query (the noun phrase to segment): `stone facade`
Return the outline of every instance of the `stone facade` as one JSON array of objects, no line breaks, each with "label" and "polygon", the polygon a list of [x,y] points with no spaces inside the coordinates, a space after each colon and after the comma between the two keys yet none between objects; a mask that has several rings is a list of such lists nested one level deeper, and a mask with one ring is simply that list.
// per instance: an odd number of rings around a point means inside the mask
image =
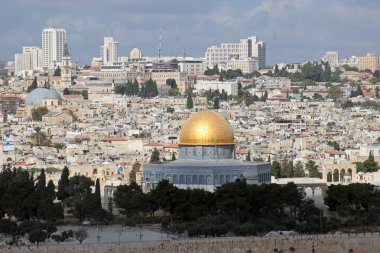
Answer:
[{"label": "stone facade", "polygon": [[39,248],[34,246],[24,247],[7,247],[0,248],[0,253],[64,253],[74,253],[79,252],[86,253],[90,253],[94,252],[101,253],[111,252],[116,253],[130,253],[134,252],[149,253],[187,253],[191,252],[210,253],[251,253],[258,252],[262,253],[285,252],[307,252],[330,253],[364,252],[367,253],[377,253],[380,246],[380,237],[379,233],[370,234],[353,234],[297,236],[241,238],[196,239],[192,240],[160,241],[145,242],[115,243],[89,244],[40,246]]}]

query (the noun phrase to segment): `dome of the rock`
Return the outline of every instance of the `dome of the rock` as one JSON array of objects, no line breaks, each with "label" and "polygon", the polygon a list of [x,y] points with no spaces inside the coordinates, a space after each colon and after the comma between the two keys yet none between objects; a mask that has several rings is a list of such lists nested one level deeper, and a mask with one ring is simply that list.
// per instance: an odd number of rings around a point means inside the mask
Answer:
[{"label": "dome of the rock", "polygon": [[199,146],[222,145],[234,145],[234,136],[233,131],[231,127],[227,121],[218,113],[207,109],[197,113],[186,121],[181,130],[179,138],[180,140],[179,145],[194,145]]}]

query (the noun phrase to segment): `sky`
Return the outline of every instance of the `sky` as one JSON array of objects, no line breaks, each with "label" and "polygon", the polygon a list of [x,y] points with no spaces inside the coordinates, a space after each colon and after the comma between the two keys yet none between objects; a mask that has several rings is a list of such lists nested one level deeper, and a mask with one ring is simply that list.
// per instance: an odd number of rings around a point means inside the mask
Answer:
[{"label": "sky", "polygon": [[90,64],[92,57],[99,57],[99,48],[103,43],[103,36],[113,36],[119,43],[119,56],[128,56],[133,47],[139,47],[145,56],[158,56],[158,48],[160,29],[162,30],[162,56],[182,56],[184,51],[190,56],[204,56],[207,47],[225,42],[237,42],[242,38],[254,35],[267,43],[267,62],[272,65],[281,62],[293,63],[308,60],[319,60],[326,51],[339,51],[341,57],[365,55],[368,51],[380,54],[380,14],[380,1],[376,0],[185,0],[32,0],[5,0],[0,3],[1,14],[0,19],[0,60],[14,60],[14,54],[22,52],[22,46],[41,46],[41,33],[44,28],[55,26],[66,29],[68,43],[71,49],[72,59],[82,64]]}]

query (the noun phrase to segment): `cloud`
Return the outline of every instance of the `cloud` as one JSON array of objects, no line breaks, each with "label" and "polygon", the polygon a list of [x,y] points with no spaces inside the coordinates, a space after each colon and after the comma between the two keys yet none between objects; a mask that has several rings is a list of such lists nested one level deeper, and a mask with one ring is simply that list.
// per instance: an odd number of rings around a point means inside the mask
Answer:
[{"label": "cloud", "polygon": [[[140,47],[146,55],[157,55],[158,35],[161,26],[163,32],[164,54],[173,55],[185,49],[189,55],[203,56],[207,47],[225,42],[236,42],[251,35],[256,35],[267,43],[268,62],[273,63],[281,61],[300,61],[308,59],[318,59],[328,50],[339,50],[342,55],[359,55],[369,51],[379,51],[380,37],[378,32],[380,1],[334,0],[241,0],[237,1],[225,0],[195,0],[189,1],[167,0],[67,0],[63,1],[41,0],[36,1],[24,0],[14,0],[2,2],[2,9],[6,10],[0,17],[1,24],[13,24],[3,26],[0,35],[0,58],[11,60],[24,45],[41,45],[41,30],[47,26],[51,26],[53,22],[60,27],[65,28],[74,57],[79,56],[84,63],[89,63],[92,57],[99,55],[99,48],[105,35],[114,36],[119,42],[119,53],[126,56],[133,47]],[[176,36],[176,18],[178,22],[178,36]]]}]

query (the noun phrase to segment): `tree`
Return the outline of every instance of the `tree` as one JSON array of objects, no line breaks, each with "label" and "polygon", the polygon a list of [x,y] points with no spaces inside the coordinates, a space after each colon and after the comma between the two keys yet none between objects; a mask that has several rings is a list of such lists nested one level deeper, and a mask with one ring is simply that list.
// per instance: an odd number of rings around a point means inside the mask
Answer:
[{"label": "tree", "polygon": [[69,196],[74,198],[78,200],[81,200],[85,195],[90,193],[92,192],[91,188],[94,184],[94,182],[89,178],[85,176],[81,175],[82,176],[77,175],[70,178],[68,186],[67,185],[66,190]]},{"label": "tree", "polygon": [[354,106],[353,102],[350,100],[348,100],[342,104],[342,108],[344,109],[351,108]]},{"label": "tree", "polygon": [[315,63],[307,62],[309,63],[304,64],[301,68],[302,75],[304,79],[308,79],[313,81],[318,82],[322,81],[322,74],[323,70],[322,65]]},{"label": "tree", "polygon": [[38,88],[38,86],[37,77],[35,76],[33,81],[31,85],[29,87],[28,85],[27,92],[29,93],[33,90],[37,88]]},{"label": "tree", "polygon": [[37,213],[38,218],[48,221],[52,221],[56,219],[61,219],[64,217],[63,214],[63,209],[61,204],[57,203],[53,203],[53,200],[45,197],[44,199],[40,199],[38,202],[38,206]]},{"label": "tree", "polygon": [[294,167],[294,177],[303,177],[304,175],[304,170],[303,165],[301,161],[297,161]]},{"label": "tree", "polygon": [[93,212],[97,210],[97,200],[94,193],[93,195],[91,187],[95,184],[89,177],[76,175],[69,179],[69,185],[65,189],[68,195],[68,196],[64,202],[66,204],[69,206],[74,207],[74,213],[81,221],[87,217],[92,217]]},{"label": "tree", "polygon": [[378,86],[375,88],[375,94],[378,99],[380,96],[379,90],[380,92],[380,90]]},{"label": "tree", "polygon": [[323,100],[323,96],[318,93],[314,93],[313,95],[313,99],[316,100]]},{"label": "tree", "polygon": [[374,160],[374,156],[371,151],[368,157],[368,159],[363,162],[363,171],[366,172],[374,172],[378,171],[380,167],[379,167],[377,162]]},{"label": "tree", "polygon": [[153,81],[151,78],[145,82],[141,87],[140,94],[141,97],[145,98],[149,98],[154,97],[158,95],[158,90],[156,81]]},{"label": "tree", "polygon": [[219,74],[219,70],[218,65],[214,65],[213,69],[209,69],[208,66],[206,70],[204,73],[204,75],[217,75]]},{"label": "tree", "polygon": [[355,87],[356,85],[356,90],[351,90],[350,98],[351,97],[363,96],[363,92],[360,84],[354,84]]},{"label": "tree", "polygon": [[121,213],[122,213],[128,216],[128,217],[132,217],[133,215],[138,214],[146,209],[144,205],[145,199],[141,187],[134,182],[133,182],[129,185],[122,185],[118,186],[114,194],[114,201],[117,207],[120,208]]},{"label": "tree", "polygon": [[108,199],[108,201],[107,210],[110,215],[113,215],[113,202],[114,202],[112,197],[111,195]]},{"label": "tree", "polygon": [[246,161],[251,161],[251,153],[249,149],[248,152],[246,156]]},{"label": "tree", "polygon": [[284,165],[282,171],[282,173],[281,173],[283,177],[289,178],[294,177],[294,173],[293,162],[292,160],[286,161],[288,160],[285,160]]},{"label": "tree", "polygon": [[308,160],[308,161],[305,166],[305,170],[308,170],[309,172],[309,177],[314,177],[321,178],[322,175],[321,174],[318,170],[318,165],[316,165],[316,163],[312,160]]},{"label": "tree", "polygon": [[170,88],[174,89],[178,88],[176,82],[176,80],[174,79],[167,79],[166,81],[166,85],[172,87]]},{"label": "tree", "polygon": [[47,237],[47,233],[41,229],[37,229],[32,231],[29,233],[29,240],[32,244],[33,243],[37,242],[38,245],[40,241],[41,242],[45,241]]},{"label": "tree", "polygon": [[330,81],[332,76],[331,69],[329,63],[330,62],[322,62],[323,69],[321,75],[321,80],[325,82],[326,82]]},{"label": "tree", "polygon": [[334,150],[340,150],[340,146],[339,143],[334,140],[332,141],[328,141],[327,144],[328,145],[334,148]]},{"label": "tree", "polygon": [[97,212],[102,209],[98,207],[98,200],[96,195],[91,193],[92,192],[88,192],[81,194],[80,197],[77,197],[74,202],[74,213],[77,218],[81,221],[92,218],[98,220],[97,213]]},{"label": "tree", "polygon": [[271,168],[271,172],[272,176],[276,176],[274,177],[279,178],[281,177],[281,164],[279,162],[275,161],[273,161]]},{"label": "tree", "polygon": [[219,97],[215,97],[214,99],[213,108],[217,110],[218,109],[220,108],[219,101]]},{"label": "tree", "polygon": [[55,190],[55,186],[53,181],[51,180],[49,180],[46,188],[46,197],[52,200],[54,200],[56,196]]},{"label": "tree", "polygon": [[32,119],[36,121],[42,121],[42,116],[43,116],[49,112],[49,110],[45,106],[43,107],[36,107],[32,109]]},{"label": "tree", "polygon": [[70,196],[67,190],[67,186],[68,187],[70,182],[69,177],[69,170],[67,166],[65,166],[62,171],[60,179],[58,182],[58,190],[56,196],[57,194],[57,199],[63,201]]},{"label": "tree", "polygon": [[21,168],[15,169],[12,172],[9,168],[5,172],[5,176],[0,184],[0,189],[2,190],[0,193],[1,198],[0,201],[0,211],[2,214],[6,214],[10,217],[13,216],[19,220],[27,220],[31,218],[36,218],[37,214],[37,209],[38,201],[36,201],[35,187],[33,175],[30,175],[28,171],[22,171]]},{"label": "tree", "polygon": [[375,84],[379,82],[380,81],[379,78],[374,77],[369,80],[369,81],[371,84]]},{"label": "tree", "polygon": [[53,76],[61,76],[61,70],[59,66],[54,70]]},{"label": "tree", "polygon": [[332,86],[328,89],[327,94],[328,92],[328,97],[334,100],[335,102],[338,98],[342,97],[342,91],[340,87],[338,86]]},{"label": "tree", "polygon": [[154,148],[154,150],[152,152],[150,160],[151,163],[158,162],[160,161],[160,153],[157,148]]},{"label": "tree", "polygon": [[69,95],[70,93],[70,91],[67,87],[63,89],[63,95]]},{"label": "tree", "polygon": [[83,90],[81,93],[83,97],[84,100],[88,100],[88,90]]},{"label": "tree", "polygon": [[188,93],[187,98],[187,109],[192,109],[193,107],[193,101],[191,93]]},{"label": "tree", "polygon": [[42,169],[38,178],[36,179],[38,180],[35,186],[35,191],[37,199],[44,199],[46,196],[46,178],[45,174],[44,169]]},{"label": "tree", "polygon": [[170,184],[168,180],[161,180],[156,187],[152,192],[152,199],[155,201],[151,203],[154,207],[158,207],[157,209],[161,208],[161,209],[170,213],[171,224],[173,221],[173,216],[178,205],[179,196],[178,195],[179,192],[177,188],[171,184]]},{"label": "tree", "polygon": [[177,96],[179,93],[179,89],[177,88],[170,88],[168,92],[168,95],[171,96]]},{"label": "tree", "polygon": [[82,228],[78,229],[80,230],[74,231],[74,238],[80,242],[80,244],[86,239],[88,238],[88,233],[86,229]]},{"label": "tree", "polygon": [[101,199],[100,184],[99,179],[96,179],[95,188],[95,193],[96,203],[96,207],[97,209],[101,209],[102,207],[101,203]]}]

